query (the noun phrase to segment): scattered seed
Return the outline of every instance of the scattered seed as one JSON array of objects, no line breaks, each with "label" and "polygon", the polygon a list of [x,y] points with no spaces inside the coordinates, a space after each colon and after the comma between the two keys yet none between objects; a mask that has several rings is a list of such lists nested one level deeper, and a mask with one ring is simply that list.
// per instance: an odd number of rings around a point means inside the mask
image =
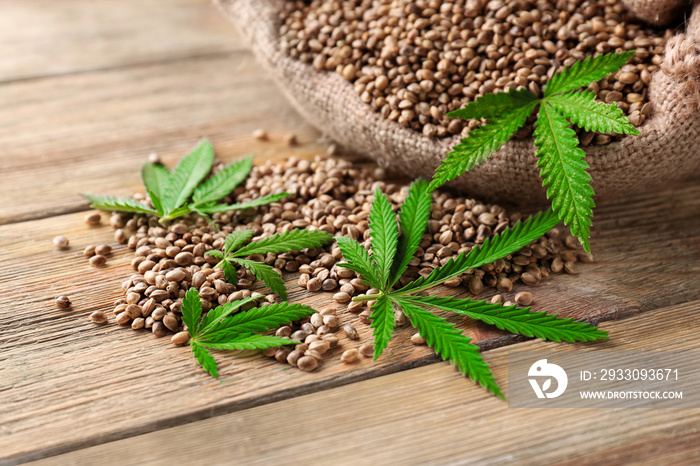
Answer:
[{"label": "scattered seed", "polygon": [[518,305],[523,306],[530,306],[533,302],[533,297],[531,293],[529,292],[520,292],[515,295],[515,301]]},{"label": "scattered seed", "polygon": [[90,314],[90,318],[92,322],[98,325],[102,325],[107,323],[108,322],[108,318],[106,314],[102,311],[96,311]]},{"label": "scattered seed", "polygon": [[255,139],[262,140],[268,140],[269,138],[268,132],[262,129],[257,129],[253,131],[252,135]]},{"label": "scattered seed", "polygon": [[417,345],[423,345],[426,343],[426,339],[421,336],[419,336],[421,335],[417,333],[413,335],[412,336],[410,340],[412,344]]},{"label": "scattered seed", "polygon": [[176,333],[171,337],[171,341],[174,345],[179,346],[181,346],[185,344],[190,340],[190,336],[188,332],[186,331],[183,331]]},{"label": "scattered seed", "polygon": [[339,343],[339,337],[333,334],[325,334],[327,335],[323,335],[321,339],[328,342],[330,346],[331,349],[337,347]]},{"label": "scattered seed", "polygon": [[300,370],[308,372],[314,371],[318,366],[318,360],[313,357],[304,355],[297,360],[297,366]]},{"label": "scattered seed", "polygon": [[395,324],[398,328],[399,327],[406,325],[408,322],[408,320],[406,316],[401,310],[397,310],[395,313]]},{"label": "scattered seed", "polygon": [[90,226],[96,226],[100,224],[101,222],[101,214],[98,212],[92,212],[87,214],[84,218],[85,223]]},{"label": "scattered seed", "polygon": [[274,356],[275,360],[276,360],[281,363],[287,362],[287,358],[291,352],[293,350],[289,350],[291,349],[285,347],[281,347],[276,351]]},{"label": "scattered seed", "polygon": [[296,135],[292,133],[284,135],[284,142],[289,146],[294,146],[298,144],[298,140]]},{"label": "scattered seed", "polygon": [[498,279],[496,287],[501,292],[508,292],[512,291],[513,287],[512,281],[509,279],[504,277]]},{"label": "scattered seed", "polygon": [[444,282],[444,285],[451,288],[455,288],[461,285],[462,280],[461,277],[457,276],[449,279]]},{"label": "scattered seed", "polygon": [[583,253],[579,253],[577,256],[578,260],[583,263],[590,263],[594,262],[594,258],[592,254]]},{"label": "scattered seed", "polygon": [[364,307],[362,302],[352,302],[350,303],[349,303],[347,308],[348,312],[354,313],[358,313],[362,311]]},{"label": "scattered seed", "polygon": [[142,311],[141,307],[136,304],[128,304],[125,310],[125,311],[130,318],[133,319],[137,318],[142,316]]},{"label": "scattered seed", "polygon": [[315,277],[309,280],[307,286],[307,290],[313,292],[318,291],[320,290],[322,285],[322,281]]},{"label": "scattered seed", "polygon": [[360,354],[358,350],[354,348],[346,350],[342,353],[341,358],[341,362],[348,364],[355,362],[359,359]]},{"label": "scattered seed", "polygon": [[483,284],[482,279],[475,275],[470,278],[468,284],[469,289],[472,294],[477,295],[483,290]]},{"label": "scattered seed", "polygon": [[310,318],[310,322],[315,328],[319,328],[320,327],[324,324],[324,320],[322,315],[319,313],[314,313]]},{"label": "scattered seed", "polygon": [[105,265],[107,260],[105,256],[101,255],[95,255],[91,257],[90,257],[89,261],[91,265],[97,267],[101,267]]},{"label": "scattered seed", "polygon": [[131,322],[131,318],[129,316],[126,312],[122,312],[116,316],[116,322],[118,325],[123,326],[127,325]]},{"label": "scattered seed", "polygon": [[145,324],[145,319],[141,317],[137,317],[131,322],[131,326],[132,330],[138,330],[143,328]]},{"label": "scattered seed", "polygon": [[369,309],[367,309],[362,312],[358,316],[361,322],[368,324],[370,323],[370,319],[372,311]]},{"label": "scattered seed", "polygon": [[94,252],[98,255],[106,256],[110,254],[111,254],[112,250],[111,246],[103,244],[96,246]]},{"label": "scattered seed", "polygon": [[355,327],[349,324],[345,324],[342,328],[348,338],[352,340],[357,340],[359,339],[359,335]]},{"label": "scattered seed", "polygon": [[308,335],[314,334],[316,332],[316,328],[309,322],[308,322],[301,325],[301,330],[302,330]]},{"label": "scattered seed", "polygon": [[328,328],[333,329],[337,328],[339,324],[338,318],[334,315],[325,315],[322,320],[323,324],[328,327]]},{"label": "scattered seed", "polygon": [[330,342],[322,340],[316,340],[318,341],[311,342],[308,349],[317,351],[321,355],[328,351],[330,348]]},{"label": "scattered seed", "polygon": [[335,294],[334,293],[333,299],[340,304],[345,304],[350,302],[351,300],[351,296],[347,293],[343,292],[339,292]]},{"label": "scattered seed", "polygon": [[337,288],[337,281],[333,279],[329,278],[323,281],[322,285],[322,289],[325,291],[331,291]]},{"label": "scattered seed", "polygon": [[53,242],[54,246],[59,249],[67,249],[69,245],[69,241],[65,236],[61,235],[54,237]]},{"label": "scattered seed", "polygon": [[280,337],[290,337],[292,332],[292,330],[290,326],[284,326],[282,327],[281,327],[276,331],[275,336]]},{"label": "scattered seed", "polygon": [[60,296],[56,298],[55,302],[58,308],[61,309],[67,309],[71,307],[71,303],[70,299],[66,296]]},{"label": "scattered seed", "polygon": [[288,363],[293,366],[297,366],[298,362],[298,361],[304,354],[304,352],[296,349],[292,350],[287,356],[287,360],[286,358],[287,363]]},{"label": "scattered seed", "polygon": [[373,357],[374,355],[374,345],[371,343],[365,343],[360,346],[359,351],[361,354],[367,357]]},{"label": "scattered seed", "polygon": [[505,300],[503,296],[504,295],[496,294],[491,298],[490,303],[496,304],[499,303],[503,303]]},{"label": "scattered seed", "polygon": [[529,273],[526,272],[521,275],[521,279],[523,283],[529,286],[534,286],[538,285],[539,281],[533,274]]}]

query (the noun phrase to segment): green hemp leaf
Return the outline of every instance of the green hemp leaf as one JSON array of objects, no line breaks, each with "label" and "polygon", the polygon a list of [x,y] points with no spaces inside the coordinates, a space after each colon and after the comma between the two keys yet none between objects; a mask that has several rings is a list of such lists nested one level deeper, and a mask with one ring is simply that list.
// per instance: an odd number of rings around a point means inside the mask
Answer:
[{"label": "green hemp leaf", "polygon": [[250,297],[220,306],[203,315],[200,296],[197,288],[189,288],[182,303],[182,317],[190,337],[189,344],[196,360],[211,376],[218,377],[217,364],[208,349],[225,350],[253,350],[301,343],[287,338],[257,334],[286,324],[309,316],[315,312],[312,308],[300,304],[276,303],[252,308],[245,311],[241,309],[255,304],[256,297]]},{"label": "green hemp leaf", "polygon": [[552,209],[517,223],[470,251],[450,260],[427,276],[419,278],[399,289],[393,289],[416,252],[428,222],[432,195],[427,182],[418,179],[411,187],[398,216],[398,224],[390,203],[378,189],[375,193],[370,212],[370,232],[371,254],[358,242],[346,237],[335,238],[346,262],[339,265],[356,271],[366,284],[377,289],[377,294],[357,296],[352,301],[374,301],[370,318],[375,340],[375,359],[379,357],[390,341],[394,330],[396,309],[401,309],[421,335],[437,354],[456,365],[460,372],[499,397],[504,397],[491,371],[479,352],[479,348],[454,325],[430,310],[436,309],[470,317],[511,332],[547,340],[572,342],[607,339],[607,333],[588,324],[540,312],[530,312],[530,307],[522,308],[479,300],[417,295],[422,291],[432,288],[454,277],[514,253],[539,238],[561,222]]},{"label": "green hemp leaf", "polygon": [[595,102],[595,95],[588,91],[575,91],[617,71],[634,56],[635,50],[622,53],[603,54],[580,61],[554,75],[545,85],[543,97],[539,98],[527,89],[484,95],[447,115],[451,117],[465,119],[487,119],[486,123],[473,130],[449,153],[437,169],[429,188],[434,189],[472,169],[486,160],[519,130],[536,108],[539,109],[534,131],[537,162],[547,195],[558,218],[565,223],[578,238],[586,251],[590,253],[589,239],[594,207],[594,194],[585,156],[575,132],[569,128],[569,122],[591,131],[636,135],[640,134],[616,105]]},{"label": "green hemp leaf", "polygon": [[223,198],[233,191],[248,175],[252,169],[252,157],[247,157],[231,164],[209,179],[204,180],[211,170],[214,160],[214,148],[208,140],[202,139],[191,152],[183,157],[172,172],[160,164],[146,163],[142,169],[142,180],[153,208],[130,198],[117,198],[108,196],[81,194],[91,203],[91,207],[103,210],[147,214],[159,217],[161,221],[171,220],[195,212],[209,219],[208,214],[253,208],[278,201],[289,195],[285,193],[268,195],[251,201],[229,205],[216,203],[219,199]]},{"label": "green hemp leaf", "polygon": [[285,284],[278,271],[271,266],[264,263],[244,258],[257,254],[277,253],[286,251],[320,247],[332,240],[333,236],[321,230],[309,231],[296,229],[280,234],[276,234],[250,243],[245,246],[240,247],[252,238],[254,230],[235,230],[226,237],[223,251],[211,250],[205,253],[221,259],[215,267],[222,268],[227,281],[235,285],[238,280],[236,270],[233,264],[243,267],[249,270],[269,288],[283,299],[287,299]]}]

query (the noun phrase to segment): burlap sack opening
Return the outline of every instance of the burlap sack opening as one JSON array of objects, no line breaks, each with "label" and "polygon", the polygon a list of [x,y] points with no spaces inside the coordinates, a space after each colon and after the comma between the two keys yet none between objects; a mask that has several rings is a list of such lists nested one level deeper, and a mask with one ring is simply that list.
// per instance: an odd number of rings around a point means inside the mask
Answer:
[{"label": "burlap sack opening", "polygon": [[[328,136],[347,148],[375,159],[380,164],[414,177],[430,177],[442,158],[459,141],[459,137],[431,138],[383,118],[368,105],[362,102],[351,84],[334,72],[318,72],[313,67],[286,56],[280,48],[279,31],[279,12],[285,0],[214,0],[244,35],[260,62],[264,64],[298,112]],[[672,37],[667,45],[662,70],[654,73],[649,89],[649,99],[653,106],[652,114],[639,129],[641,134],[606,145],[585,148],[595,191],[599,197],[608,196],[668,183],[697,174],[700,170],[700,33],[700,7],[695,5],[684,32]],[[542,188],[531,139],[509,141],[485,163],[450,183],[449,186],[483,199],[523,204],[544,200],[546,191]],[[639,17],[657,25],[668,25],[680,14],[686,14],[688,0],[624,0],[625,5]]]}]

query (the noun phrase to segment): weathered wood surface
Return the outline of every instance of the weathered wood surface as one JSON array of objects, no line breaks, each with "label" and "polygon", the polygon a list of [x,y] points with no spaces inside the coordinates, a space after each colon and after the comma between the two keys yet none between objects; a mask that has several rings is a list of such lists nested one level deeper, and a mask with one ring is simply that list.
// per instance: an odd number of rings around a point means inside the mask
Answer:
[{"label": "weathered wood surface", "polygon": [[[263,358],[218,354],[223,381],[214,381],[196,366],[186,348],[172,348],[167,341],[113,326],[95,327],[86,317],[96,309],[107,310],[121,292],[119,284],[129,273],[129,252],[119,246],[106,269],[92,269],[80,253],[85,245],[112,241],[109,227],[89,228],[81,221],[87,203],[76,194],[82,191],[127,195],[140,188],[138,171],[149,152],[157,152],[170,164],[203,136],[210,136],[224,161],[254,151],[259,158],[309,157],[324,150],[319,134],[297,116],[238,41],[237,36],[206,0],[96,2],[85,0],[49,1],[29,0],[21,2],[0,1],[0,35],[7,46],[0,53],[0,240],[4,268],[0,269],[0,462],[15,462],[60,453],[314,392],[326,400],[326,388],[350,384],[437,361],[428,348],[409,345],[410,329],[403,328],[380,361],[341,367],[336,353],[316,374],[306,374]],[[700,298],[696,277],[700,269],[700,188],[696,180],[655,192],[602,202],[596,213],[593,247],[598,263],[582,266],[580,276],[556,276],[534,291],[539,308],[596,321],[616,318]],[[438,389],[446,376],[475,402],[465,405],[479,427],[493,434],[487,413],[501,405],[445,366],[406,372],[412,384],[415,371],[436,394],[435,405],[452,411],[458,403]],[[681,432],[672,447],[685,451],[686,417],[678,413],[660,426],[658,420],[640,433],[630,428],[617,434],[618,444],[605,443],[605,435],[586,437],[606,448],[631,445],[643,452],[653,433]],[[514,342],[513,337],[462,321],[462,328],[488,348]],[[684,322],[679,330],[649,333],[654,339],[676,338],[675,345],[695,342]],[[323,306],[330,296],[301,293],[291,278],[291,299]],[[411,424],[409,404],[386,405],[387,417]],[[595,418],[583,418],[568,431],[583,435],[598,428]],[[51,237],[65,233],[73,246],[67,252],[53,250]],[[59,294],[69,294],[75,310],[59,312],[52,301]],[[473,444],[460,436],[458,444],[437,442],[443,449],[459,452]],[[271,132],[271,142],[256,141],[249,135],[259,126]],[[288,131],[296,133],[303,144],[289,149],[281,140]],[[326,422],[338,422],[335,412],[313,416],[327,430]],[[637,334],[612,339],[625,349]],[[363,433],[355,447],[370,444],[373,433]],[[495,419],[514,430],[508,412]],[[401,455],[396,445],[381,454]],[[460,434],[469,425],[451,423]],[[524,421],[528,432],[538,426]],[[506,384],[501,368],[496,378]],[[443,437],[450,425],[434,436]],[[548,427],[557,431],[564,422]]]},{"label": "weathered wood surface", "polygon": [[[220,31],[208,40],[226,44],[227,53],[198,55],[196,42],[185,40],[187,34],[163,49],[183,56],[177,60],[157,60],[137,66],[117,66],[88,73],[75,73],[81,69],[76,65],[74,72],[32,80],[21,80],[0,85],[0,99],[3,103],[0,117],[0,224],[83,210],[88,206],[78,192],[95,192],[127,195],[139,188],[138,170],[151,152],[159,153],[166,163],[173,163],[202,137],[209,137],[216,144],[220,155],[227,158],[253,153],[261,160],[270,157],[309,156],[326,151],[317,141],[320,135],[297,115],[258,66],[249,52],[240,49],[240,44],[230,27],[207,2],[189,0],[179,9],[180,21],[192,20],[191,28],[206,30],[209,23],[222,23],[212,29],[228,29],[228,35]],[[117,40],[115,46],[142,50],[136,43],[154,40],[145,31],[123,43]],[[128,2],[130,6],[116,7],[120,14],[131,12],[143,28],[139,2]],[[259,127],[270,132],[270,141],[256,141],[250,134]],[[283,141],[284,134],[295,133],[302,145],[289,148]],[[159,20],[173,28],[172,35],[176,35],[177,21],[170,12]],[[67,46],[77,55],[83,48],[77,34]],[[150,1],[150,6],[170,11],[165,2]],[[70,10],[48,8],[56,14],[70,15]],[[14,8],[21,10],[29,2],[13,2]],[[94,6],[107,4],[120,5],[120,2],[93,2]],[[115,65],[126,65],[114,56]],[[49,62],[51,55],[48,51],[43,59]]]},{"label": "weathered wood surface", "polygon": [[[409,344],[410,328],[403,328],[380,361],[347,366],[340,364],[337,351],[317,373],[307,374],[261,357],[236,358],[229,354],[219,354],[221,381],[214,380],[196,367],[187,348],[172,348],[167,340],[110,325],[96,328],[86,317],[95,309],[110,310],[110,304],[121,294],[119,284],[129,273],[130,250],[118,246],[108,268],[95,270],[80,253],[87,244],[111,241],[110,227],[88,228],[82,221],[82,212],[0,227],[0,248],[4,253],[4,267],[0,273],[0,365],[3,375],[0,384],[0,421],[4,434],[0,439],[0,450],[8,457],[18,459],[34,458],[133,435],[378,376],[436,361],[430,349]],[[538,309],[555,309],[563,314],[594,321],[605,320],[700,298],[696,280],[700,267],[700,219],[697,215],[700,193],[698,183],[690,183],[662,192],[642,194],[599,206],[596,224],[604,230],[592,242],[599,261],[582,267],[578,276],[558,275],[534,290]],[[516,341],[490,328],[458,319],[462,327],[487,349]],[[312,295],[299,289],[292,275],[290,299],[320,308],[330,302],[330,293]],[[52,300],[60,294],[68,294],[74,302],[74,312],[56,310]],[[50,239],[61,232],[72,241],[70,251],[54,251]],[[367,339],[368,327],[352,320]],[[681,235],[665,223],[683,226]]]},{"label": "weathered wood surface", "polygon": [[228,24],[219,17],[207,1],[197,0],[122,0],[117,2],[86,0],[60,0],[60,7],[53,0],[37,0],[23,1],[3,0],[0,4],[0,41],[4,46],[0,51],[0,83],[20,80],[37,79],[58,75],[91,72],[111,68],[134,66],[141,64],[176,60],[193,56],[206,56],[226,54],[243,49],[243,43],[233,39],[237,35]]},{"label": "weathered wood surface", "polygon": [[[449,463],[493,465],[508,464],[696,464],[700,455],[700,435],[696,432],[700,421],[700,409],[509,409],[507,404],[476,389],[461,377],[446,363],[440,363],[320,392],[70,453],[35,463],[39,465],[120,464],[162,464],[187,463],[210,464],[234,460],[241,464],[326,464],[331,460],[339,464],[441,464]],[[498,380],[507,381],[507,352],[513,350],[545,351],[654,350],[700,350],[698,341],[700,301],[651,311],[635,318],[601,325],[613,335],[611,341],[594,345],[560,345],[538,341],[525,342],[485,352]],[[175,448],[162,448],[173,444],[173,438],[178,440]],[[213,432],[217,433],[215,442],[209,442]]]}]

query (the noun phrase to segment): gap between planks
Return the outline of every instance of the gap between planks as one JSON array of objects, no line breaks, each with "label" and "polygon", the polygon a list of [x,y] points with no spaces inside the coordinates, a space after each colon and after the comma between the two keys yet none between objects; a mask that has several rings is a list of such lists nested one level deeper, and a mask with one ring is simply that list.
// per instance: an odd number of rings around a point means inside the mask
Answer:
[{"label": "gap between planks", "polygon": [[[700,437],[696,429],[700,422],[700,409],[509,409],[506,402],[497,399],[463,378],[448,363],[439,363],[217,417],[64,454],[34,463],[40,465],[114,464],[161,464],[188,463],[211,464],[234,461],[241,464],[324,464],[332,460],[333,464],[443,464],[448,463],[498,465],[506,463],[569,464],[676,464],[700,458]],[[698,314],[700,301],[651,311],[636,318],[602,324],[602,328],[611,332],[612,341],[599,347],[559,345],[540,341],[530,341],[484,353],[499,380],[507,381],[507,353],[512,350],[547,351],[598,351],[609,349],[632,351],[676,350],[700,351]]]}]

